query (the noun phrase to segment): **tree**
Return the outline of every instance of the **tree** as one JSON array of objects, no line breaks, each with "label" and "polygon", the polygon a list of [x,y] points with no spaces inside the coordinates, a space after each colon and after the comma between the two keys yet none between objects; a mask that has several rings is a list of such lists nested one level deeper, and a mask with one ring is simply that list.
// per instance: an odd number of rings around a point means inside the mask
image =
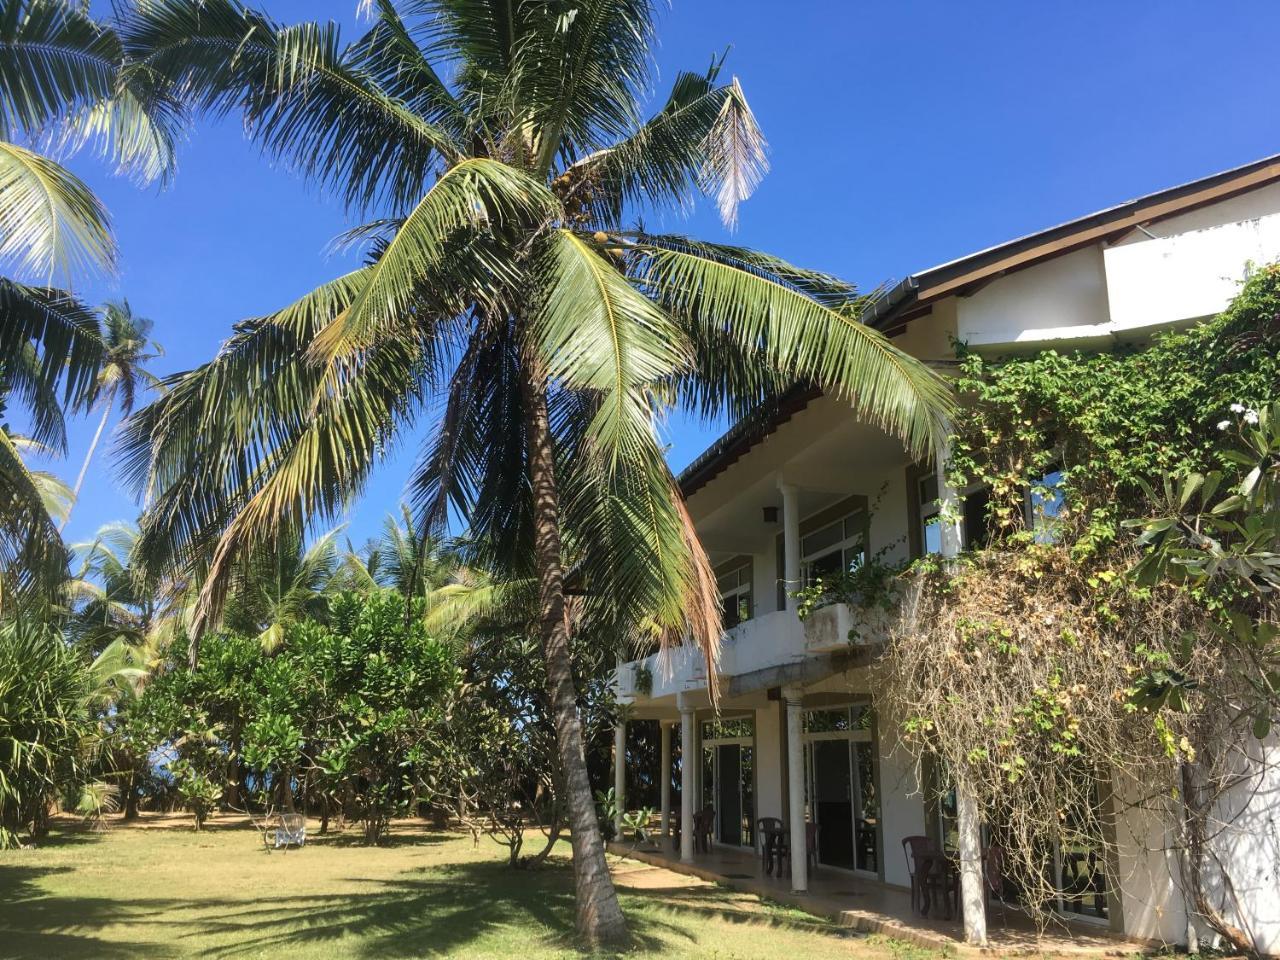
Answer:
[{"label": "tree", "polygon": [[426,400],[443,392],[444,411],[408,484],[420,531],[437,531],[456,515],[510,579],[535,578],[539,594],[539,631],[573,838],[578,930],[587,943],[619,940],[626,932],[605,862],[587,775],[564,609],[566,544],[580,560],[587,617],[631,637],[642,623],[665,641],[688,635],[712,656],[721,632],[714,578],[663,457],[655,421],[675,402],[712,414],[749,410],[797,380],[816,383],[925,454],[937,440],[949,395],[938,377],[857,319],[863,300],[851,285],[754,251],[627,228],[627,218],[651,209],[686,208],[699,193],[711,193],[729,225],[765,170],[765,143],[737,80],[723,81],[719,59],[703,73],[681,73],[656,114],[643,120],[640,100],[650,81],[656,10],[650,0],[585,0],[570,7],[531,0],[416,0],[402,17],[389,0],[373,3],[373,28],[347,46],[333,23],[283,26],[230,0],[147,0],[127,25],[127,47],[141,70],[167,81],[164,92],[215,114],[240,111],[260,146],[377,220],[360,233],[374,244],[368,263],[269,316],[241,323],[216,360],[166,382],[170,392],[127,424],[125,467],[139,489],[153,492],[144,533],[151,562],[203,570],[199,626],[216,621],[237,556],[272,542],[280,530],[335,515],[362,487],[381,454],[419,420]]},{"label": "tree", "polygon": [[[159,383],[143,364],[163,354],[158,344],[147,339],[152,326],[152,321],[134,316],[127,299],[107,303],[103,310],[103,334],[104,348],[101,363],[91,389],[83,404],[86,411],[100,405],[102,414],[72,491],[72,509],[78,500],[89,467],[113,409],[118,405],[122,415],[126,416],[133,411],[139,390]],[[70,518],[69,509],[58,527],[63,530]]]},{"label": "tree", "polygon": [[[173,103],[151,88],[143,73],[126,71],[123,45],[116,31],[90,18],[86,5],[66,0],[0,0],[0,266],[8,276],[0,277],[0,415],[7,399],[16,398],[29,412],[33,442],[56,453],[66,450],[62,407],[82,403],[92,390],[104,349],[96,316],[70,293],[53,285],[90,271],[113,269],[115,249],[105,210],[86,185],[57,161],[18,142],[35,142],[68,154],[92,142],[122,169],[147,182],[164,176],[171,169]],[[0,566],[10,593],[37,587],[46,594],[66,573],[67,555],[47,503],[48,484],[25,465],[16,433],[5,423],[0,428]]]}]

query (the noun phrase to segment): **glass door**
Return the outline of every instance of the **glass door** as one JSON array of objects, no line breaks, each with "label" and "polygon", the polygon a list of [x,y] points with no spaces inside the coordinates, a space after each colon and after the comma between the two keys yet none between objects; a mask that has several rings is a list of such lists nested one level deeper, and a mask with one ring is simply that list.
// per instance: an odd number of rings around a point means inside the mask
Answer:
[{"label": "glass door", "polygon": [[880,867],[880,814],[875,739],[870,707],[864,704],[830,710],[810,710],[805,717],[805,749],[807,818],[818,825],[818,858],[820,863],[877,875]]},{"label": "glass door", "polygon": [[735,846],[753,846],[755,842],[754,807],[754,759],[753,722],[750,718],[735,720],[707,721],[702,726],[702,804],[715,810],[715,841]]},{"label": "glass door", "polygon": [[850,744],[853,755],[854,796],[855,866],[859,870],[871,873],[879,873],[879,824],[880,818],[879,799],[875,775],[874,745],[868,741],[855,741]]}]

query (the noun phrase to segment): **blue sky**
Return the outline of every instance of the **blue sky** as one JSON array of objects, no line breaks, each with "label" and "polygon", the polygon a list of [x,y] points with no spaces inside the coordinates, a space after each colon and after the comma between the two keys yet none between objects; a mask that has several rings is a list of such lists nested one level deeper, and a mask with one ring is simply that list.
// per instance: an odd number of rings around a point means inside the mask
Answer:
[{"label": "blue sky", "polygon": [[[771,144],[772,173],[742,212],[736,240],[870,286],[1142,194],[1280,152],[1274,39],[1280,32],[1280,6],[1269,2],[1084,2],[1071,4],[910,2],[858,3],[847,0],[675,0],[661,28],[658,91],[682,68],[699,69],[731,43],[728,69],[739,76]],[[77,288],[90,301],[127,295],[139,314],[152,318],[166,354],[153,368],[166,374],[210,359],[236,320],[276,308],[344,270],[347,262],[326,251],[333,236],[361,219],[261,158],[232,122],[197,124],[182,147],[177,182],[163,192],[109,177],[91,155],[72,161],[111,210],[123,258],[119,276]],[[107,455],[99,455],[68,528],[71,540],[86,537],[103,522],[136,516],[137,508],[114,481]],[[414,449],[411,442],[382,467],[350,519],[353,540],[371,534],[399,498]],[[267,0],[259,5],[281,21],[330,16],[355,30],[355,0]],[[675,420],[668,425],[671,461],[678,470],[695,456],[726,426]],[[73,480],[95,425],[86,419],[72,424],[69,457],[50,468]],[[712,206],[704,203],[686,222],[670,218],[663,227],[725,239]]]}]

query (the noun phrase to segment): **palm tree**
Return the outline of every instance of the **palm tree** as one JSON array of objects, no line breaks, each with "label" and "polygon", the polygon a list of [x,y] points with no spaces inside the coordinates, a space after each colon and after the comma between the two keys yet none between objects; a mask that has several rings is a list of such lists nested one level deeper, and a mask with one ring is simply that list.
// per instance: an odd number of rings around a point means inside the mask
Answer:
[{"label": "palm tree", "polygon": [[[157,343],[147,340],[153,324],[150,320],[135,316],[127,300],[107,302],[103,309],[103,333],[104,349],[100,367],[84,404],[86,410],[100,405],[102,414],[72,491],[72,509],[78,500],[89,467],[113,409],[118,405],[123,417],[132,413],[140,389],[157,385],[159,380],[144,368],[145,363],[162,355],[163,351]],[[69,509],[59,528],[64,530],[70,516]]]},{"label": "palm tree", "polygon": [[308,545],[299,530],[284,531],[274,547],[243,556],[234,578],[227,619],[230,628],[246,633],[256,633],[264,651],[270,654],[280,648],[288,626],[306,619],[322,617],[327,609],[327,597],[341,585],[339,577],[341,566],[337,540],[342,528],[338,527],[321,534]]},{"label": "palm tree", "polygon": [[484,550],[478,566],[538,584],[538,627],[566,785],[575,872],[578,931],[588,944],[618,940],[626,931],[606,865],[587,775],[566,618],[564,550],[571,552],[586,619],[622,638],[643,622],[667,640],[686,636],[713,656],[721,632],[714,578],[663,456],[656,421],[674,403],[712,414],[745,411],[799,379],[818,384],[923,453],[940,437],[949,395],[939,378],[856,319],[864,300],[851,285],[754,251],[628,227],[638,212],[688,206],[700,192],[712,194],[729,225],[765,170],[765,144],[738,81],[722,79],[719,59],[703,73],[681,73],[654,115],[642,117],[656,21],[653,0],[417,0],[373,2],[369,32],[345,46],[334,23],[284,26],[231,0],[144,0],[126,27],[127,47],[140,68],[169,82],[166,92],[213,113],[243,112],[249,134],[268,152],[377,219],[361,233],[373,242],[368,262],[281,310],[239,324],[214,361],[166,381],[167,394],[126,422],[124,472],[150,499],[143,535],[150,562],[202,572],[199,627],[218,618],[238,556],[271,544],[279,532],[340,515],[383,454],[421,421],[429,400],[442,395],[443,411],[407,484],[420,532],[437,531],[457,516]]},{"label": "palm tree", "polygon": [[[7,400],[16,400],[29,413],[34,441],[58,454],[66,450],[62,409],[82,402],[92,389],[104,349],[96,316],[71,294],[54,286],[87,272],[112,270],[116,257],[106,212],[87,186],[50,156],[33,149],[33,143],[67,155],[92,142],[121,169],[147,182],[162,177],[171,169],[173,104],[151,87],[144,71],[126,71],[124,50],[118,33],[88,16],[87,5],[71,0],[0,0],[0,271],[11,275],[0,277],[0,421]],[[67,554],[45,504],[42,479],[27,467],[12,429],[0,423],[0,569],[11,590],[50,586],[66,574]]]},{"label": "palm tree", "polygon": [[458,568],[458,558],[439,538],[417,534],[411,507],[401,503],[399,520],[392,513],[385,516],[381,535],[367,544],[363,555],[358,555],[349,545],[345,562],[344,577],[348,586],[356,590],[387,589],[398,592],[411,602],[405,606],[407,613],[413,609],[412,601],[424,598],[451,579]]}]

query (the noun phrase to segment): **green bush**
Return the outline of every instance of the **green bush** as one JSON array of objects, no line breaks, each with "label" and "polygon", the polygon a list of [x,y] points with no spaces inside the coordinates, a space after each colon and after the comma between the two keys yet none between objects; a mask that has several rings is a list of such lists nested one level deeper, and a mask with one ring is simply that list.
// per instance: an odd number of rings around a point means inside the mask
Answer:
[{"label": "green bush", "polygon": [[19,620],[0,626],[0,848],[15,846],[26,836],[36,836],[43,830],[50,806],[58,796],[71,792],[85,773],[84,749],[94,730],[86,705],[89,689],[88,672],[53,628]]}]

